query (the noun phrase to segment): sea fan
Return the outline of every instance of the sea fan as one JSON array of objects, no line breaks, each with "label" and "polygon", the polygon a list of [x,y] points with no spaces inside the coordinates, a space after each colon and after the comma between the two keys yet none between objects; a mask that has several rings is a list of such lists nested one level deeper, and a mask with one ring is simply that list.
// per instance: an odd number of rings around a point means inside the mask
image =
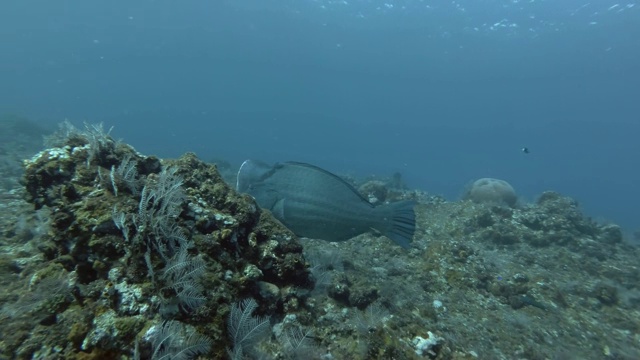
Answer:
[{"label": "sea fan", "polygon": [[287,331],[283,333],[281,341],[288,357],[292,359],[312,359],[319,358],[320,351],[316,345],[313,336],[313,331],[308,329],[304,329],[298,326],[294,326],[287,329]]},{"label": "sea fan", "polygon": [[173,307],[178,304],[182,309],[186,311],[197,308],[207,300],[203,294],[203,289],[199,281],[206,268],[204,261],[201,258],[192,256],[189,254],[185,245],[168,262],[162,273],[161,278],[165,283],[165,288],[171,288],[175,294],[175,298],[168,298],[163,305],[165,308],[163,312],[170,314],[178,310]]},{"label": "sea fan", "polygon": [[237,353],[242,353],[242,348],[254,344],[263,338],[268,335],[270,326],[268,317],[256,317],[252,316],[253,311],[259,306],[254,299],[250,298],[237,303],[233,304],[228,319],[228,331],[234,346],[234,350],[229,352],[230,354]]},{"label": "sea fan", "polygon": [[185,325],[178,321],[167,321],[163,323],[162,327],[155,332],[151,339],[153,352],[151,360],[185,360],[190,359],[200,354],[206,353],[210,350],[212,342],[210,338],[198,333],[192,328]]}]

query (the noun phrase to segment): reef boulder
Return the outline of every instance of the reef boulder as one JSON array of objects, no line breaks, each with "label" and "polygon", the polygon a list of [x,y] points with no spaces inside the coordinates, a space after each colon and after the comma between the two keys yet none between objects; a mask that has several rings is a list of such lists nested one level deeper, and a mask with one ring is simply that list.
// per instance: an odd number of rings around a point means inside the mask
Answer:
[{"label": "reef boulder", "polygon": [[503,180],[492,178],[481,178],[472,183],[465,192],[463,199],[472,201],[478,203],[484,203],[506,205],[513,208],[517,202],[517,196],[513,187],[507,182]]}]

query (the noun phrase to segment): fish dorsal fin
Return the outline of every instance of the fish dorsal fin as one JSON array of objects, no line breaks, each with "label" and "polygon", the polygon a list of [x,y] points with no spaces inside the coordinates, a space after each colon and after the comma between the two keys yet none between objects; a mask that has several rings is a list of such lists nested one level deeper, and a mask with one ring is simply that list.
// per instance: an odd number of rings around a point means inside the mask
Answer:
[{"label": "fish dorsal fin", "polygon": [[311,164],[300,162],[288,161],[281,164],[276,164],[275,169],[281,166],[287,165],[304,167],[320,172],[337,180],[343,184],[360,198],[364,202],[373,208],[375,206],[369,202],[365,197],[360,194],[360,192],[342,178],[328,171]]}]

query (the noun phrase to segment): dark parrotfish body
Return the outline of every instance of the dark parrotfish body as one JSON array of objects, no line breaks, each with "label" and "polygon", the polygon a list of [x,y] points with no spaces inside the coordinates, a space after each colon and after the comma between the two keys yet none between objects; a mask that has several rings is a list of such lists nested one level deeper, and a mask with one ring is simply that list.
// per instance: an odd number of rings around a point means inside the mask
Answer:
[{"label": "dark parrotfish body", "polygon": [[415,230],[415,214],[413,208],[416,202],[404,201],[374,207],[350,185],[334,174],[309,164],[293,162],[282,163],[272,166],[248,159],[242,165],[237,176],[237,190],[252,195],[261,207],[270,210],[277,219],[299,236],[322,239],[330,241],[343,241],[373,229],[382,233],[404,248],[409,247]]}]

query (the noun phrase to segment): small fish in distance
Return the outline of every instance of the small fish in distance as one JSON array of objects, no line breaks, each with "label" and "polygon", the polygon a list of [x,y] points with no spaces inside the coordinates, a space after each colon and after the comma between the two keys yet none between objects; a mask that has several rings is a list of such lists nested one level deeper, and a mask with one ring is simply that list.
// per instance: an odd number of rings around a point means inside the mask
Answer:
[{"label": "small fish in distance", "polygon": [[529,149],[526,147],[524,147],[520,150],[524,153],[527,154],[529,153]]},{"label": "small fish in distance", "polygon": [[249,194],[254,197],[260,207],[270,210],[277,219],[299,236],[334,241],[344,241],[373,229],[377,230],[404,248],[409,248],[415,230],[415,222],[414,201],[403,201],[374,207],[349,184],[339,177],[325,170],[309,164],[294,162],[277,163],[273,166],[252,160],[247,160],[241,165],[237,178],[237,191]]}]

